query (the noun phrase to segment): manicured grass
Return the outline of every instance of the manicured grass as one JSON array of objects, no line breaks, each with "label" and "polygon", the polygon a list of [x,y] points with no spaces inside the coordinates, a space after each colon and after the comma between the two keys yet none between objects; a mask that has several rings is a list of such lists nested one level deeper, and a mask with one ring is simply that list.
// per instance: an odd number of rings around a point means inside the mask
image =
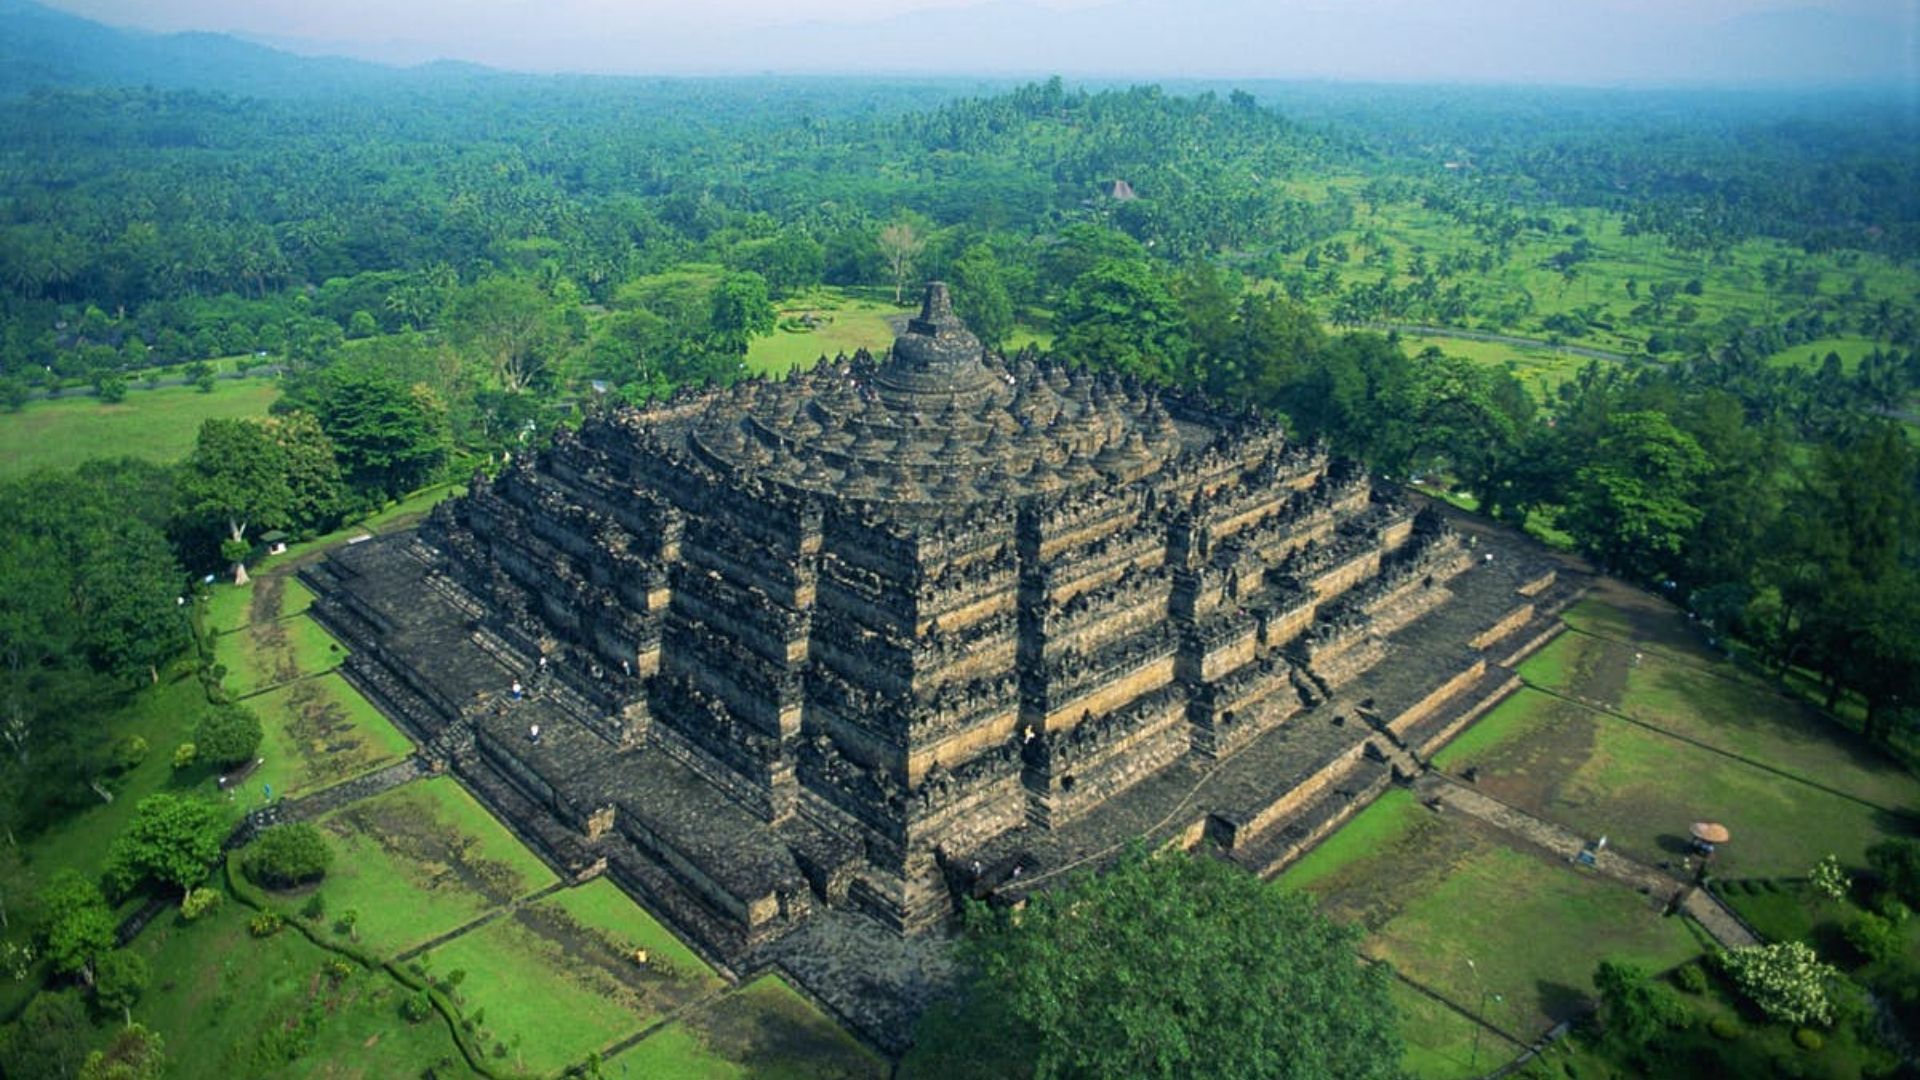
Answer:
[{"label": "manicured grass", "polygon": [[[602,880],[581,890],[569,890],[517,909],[435,948],[420,960],[431,977],[443,979],[455,969],[466,972],[455,992],[465,1017],[477,1017],[483,1043],[504,1045],[517,1068],[554,1071],[638,1030],[656,1018],[692,1002],[724,985],[716,975],[614,886]],[[643,967],[633,959],[636,948],[649,950],[648,964]]]},{"label": "manicured grass", "polygon": [[296,578],[288,577],[284,583],[279,608],[279,617],[285,618],[304,613],[311,605],[315,598],[313,592]]},{"label": "manicured grass", "polygon": [[878,1077],[887,1075],[886,1065],[777,976],[767,975],[653,1034],[605,1064],[604,1075],[639,1080],[725,1080],[750,1077],[773,1080]]},{"label": "manicured grass", "polygon": [[236,587],[227,580],[218,580],[209,586],[201,602],[203,606],[203,625],[209,633],[222,634],[243,628],[251,622],[251,607],[253,599],[253,585]]},{"label": "manicured grass", "polygon": [[1356,861],[1368,858],[1399,843],[1430,815],[1406,788],[1395,788],[1390,790],[1285,870],[1278,880],[1287,888],[1305,890]]},{"label": "manicured grass", "polygon": [[1551,860],[1488,844],[1458,863],[1437,885],[1410,899],[1403,909],[1371,934],[1362,948],[1371,956],[1390,961],[1407,976],[1472,1010],[1485,998],[1487,1020],[1522,1035],[1535,1035],[1589,1005],[1591,973],[1602,959],[1626,959],[1653,971],[1663,969],[1698,953],[1701,947],[1680,920],[1662,917],[1650,900],[1613,882],[1577,872]]},{"label": "manicured grass", "polygon": [[[1513,850],[1505,837],[1457,815],[1430,812],[1405,792],[1395,791],[1362,814],[1278,880],[1283,887],[1303,886],[1320,898],[1323,910],[1337,921],[1355,923],[1367,930],[1362,952],[1392,962],[1401,973],[1469,1011],[1479,1011],[1481,990],[1502,995],[1504,1002],[1489,1002],[1483,1015],[1497,1027],[1525,1036],[1534,1035],[1585,1006],[1592,971],[1601,959],[1625,955],[1660,969],[1699,950],[1682,923],[1663,918],[1648,899],[1614,882],[1576,870],[1561,861]],[[1446,1057],[1452,1037],[1447,1024],[1406,1032],[1416,1051]],[[1346,829],[1358,829],[1361,843],[1343,842]]]},{"label": "manicured grass", "polygon": [[608,879],[598,878],[584,885],[561,892],[540,904],[554,906],[583,926],[612,936],[625,946],[624,953],[636,948],[649,950],[651,963],[657,966],[662,962],[680,973],[686,982],[703,993],[718,987],[720,982],[703,960]]},{"label": "manicured grass", "polygon": [[334,867],[318,889],[324,900],[328,925],[349,909],[357,913],[356,935],[365,947],[389,956],[425,942],[555,881],[552,873],[452,779],[439,777],[411,783],[371,799],[353,803],[319,821],[335,849]]},{"label": "manicured grass", "polygon": [[[327,968],[337,958],[288,928],[265,940],[251,936],[246,926],[253,912],[229,897],[216,913],[190,925],[171,913],[158,918],[133,945],[154,971],[154,983],[133,1011],[134,1019],[155,1029],[165,1041],[172,1077],[256,1076],[319,1077],[352,1080],[418,1075],[423,1066],[434,1065],[437,1076],[472,1077],[440,1018],[410,1025],[398,1014],[402,988],[387,974],[349,965],[343,977]],[[296,1047],[300,1053],[289,1061],[289,1049]]]},{"label": "manicured grass", "polygon": [[412,751],[413,744],[336,672],[301,680],[249,699],[247,704],[261,718],[264,734],[260,755],[265,763],[248,779],[248,791],[257,793],[268,783],[277,794],[296,795],[313,788],[324,787],[399,758]]},{"label": "manicured grass", "polygon": [[300,616],[281,621],[251,624],[243,630],[221,635],[214,644],[216,662],[226,667],[223,684],[230,694],[241,697],[303,677],[330,671],[345,659],[346,648],[309,618]]},{"label": "manicured grass", "polygon": [[1400,1015],[1399,1029],[1406,1046],[1402,1061],[1405,1069],[1420,1080],[1456,1080],[1483,1075],[1491,1068],[1516,1056],[1524,1048],[1397,980],[1392,983],[1390,994]]},{"label": "manicured grass", "polygon": [[263,415],[280,393],[277,383],[267,380],[218,380],[212,393],[202,393],[191,387],[168,387],[146,390],[135,384],[121,404],[106,404],[92,397],[31,401],[19,413],[0,413],[0,479],[41,467],[70,468],[92,458],[130,456],[165,462],[179,461],[191,451],[202,421]]},{"label": "manicured grass", "polygon": [[[1432,757],[1432,764],[1441,769],[1456,772],[1479,760],[1493,748],[1524,738],[1554,720],[1557,701],[1547,695],[1522,691],[1510,696]],[[1577,765],[1577,761],[1569,760],[1565,764],[1569,766]]]},{"label": "manicured grass", "polygon": [[1621,709],[1627,715],[1890,809],[1920,813],[1920,778],[1814,711],[1752,679],[1729,676],[1738,669],[1722,664],[1718,671],[1645,653],[1630,669]]},{"label": "manicured grass", "polygon": [[1687,826],[1698,820],[1718,820],[1730,829],[1734,839],[1715,857],[1722,876],[1799,876],[1829,852],[1857,866],[1866,847],[1898,830],[1901,824],[1873,808],[1623,720],[1527,690],[1510,699],[1481,724],[1501,723],[1480,744],[1457,744],[1441,755],[1442,766],[1455,771],[1478,765],[1478,785],[1490,794],[1590,836],[1606,835],[1622,852],[1651,864],[1678,863],[1685,857]]},{"label": "manicured grass", "polygon": [[830,358],[843,352],[850,356],[862,347],[876,354],[890,346],[897,333],[889,319],[907,317],[913,310],[886,302],[845,297],[836,290],[824,289],[779,304],[776,317],[783,321],[812,313],[821,324],[809,332],[791,332],[776,329],[771,335],[755,339],[749,347],[745,362],[749,370],[756,373],[782,373],[794,368],[809,366],[823,356]]}]

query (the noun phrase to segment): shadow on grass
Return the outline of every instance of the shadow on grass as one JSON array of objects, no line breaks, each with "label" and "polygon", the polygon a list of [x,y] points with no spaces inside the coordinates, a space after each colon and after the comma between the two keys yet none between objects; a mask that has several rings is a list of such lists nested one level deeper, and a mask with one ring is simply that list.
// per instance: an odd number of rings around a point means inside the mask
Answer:
[{"label": "shadow on grass", "polygon": [[1574,1020],[1592,1009],[1592,999],[1584,990],[1565,984],[1543,979],[1536,981],[1535,988],[1541,1012],[1557,1023]]}]

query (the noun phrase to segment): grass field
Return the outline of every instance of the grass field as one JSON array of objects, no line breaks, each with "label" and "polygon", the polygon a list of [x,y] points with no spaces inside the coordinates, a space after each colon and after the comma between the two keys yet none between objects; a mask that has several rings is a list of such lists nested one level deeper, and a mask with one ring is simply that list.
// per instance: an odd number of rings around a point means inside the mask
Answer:
[{"label": "grass field", "polygon": [[417,781],[376,797],[351,804],[319,822],[335,849],[334,868],[320,888],[329,924],[349,909],[357,914],[355,936],[378,954],[390,956],[422,943],[554,882],[554,875],[454,781],[444,777]]},{"label": "grass field", "polygon": [[769,974],[682,1018],[605,1063],[603,1075],[630,1080],[761,1080],[852,1080],[887,1076],[886,1066],[781,979]]},{"label": "grass field", "polygon": [[883,301],[848,297],[828,288],[780,303],[777,309],[777,321],[783,322],[811,314],[820,324],[813,330],[798,333],[777,329],[770,335],[753,340],[746,356],[747,369],[756,373],[783,373],[796,367],[809,366],[823,356],[830,357],[864,348],[876,353],[890,346],[897,333],[893,320],[904,320],[912,310]]},{"label": "grass field", "polygon": [[131,456],[166,462],[178,461],[190,452],[202,420],[262,416],[280,392],[277,383],[266,380],[219,380],[212,393],[202,393],[190,387],[134,388],[120,404],[105,404],[91,397],[29,402],[19,413],[0,413],[0,479],[41,467],[71,468],[90,458]]},{"label": "grass field", "polygon": [[[1707,648],[1697,628],[1659,598],[1605,583],[1566,619],[1573,628],[1521,666],[1528,684],[1434,756],[1434,767],[1457,775],[1473,765],[1479,790],[1589,836],[1607,835],[1613,848],[1646,863],[1681,869],[1689,823],[1710,818],[1727,824],[1734,836],[1715,859],[1719,879],[1799,877],[1830,851],[1857,868],[1868,844],[1913,830],[1914,819],[1896,812],[1920,806],[1920,780],[1861,745],[1843,728]],[[1407,791],[1395,788],[1280,875],[1280,884],[1315,893],[1330,916],[1365,927],[1364,952],[1392,963],[1401,976],[1524,1038],[1586,1007],[1594,967],[1603,959],[1627,959],[1656,972],[1702,953],[1706,939],[1689,922],[1662,916],[1646,896],[1527,849],[1474,819],[1429,811]],[[1430,1079],[1472,1075],[1474,1022],[1404,987],[1399,994],[1409,1071]],[[1855,1076],[1875,1054],[1848,1031],[1830,1032],[1825,1050],[1809,1054],[1793,1047],[1788,1027],[1756,1023],[1717,991],[1688,1001],[1702,1016],[1726,1014],[1739,1024],[1734,1053],[1763,1063],[1783,1053],[1804,1055],[1808,1076]],[[1765,889],[1733,882],[1727,901],[1768,934],[1836,942],[1840,915],[1819,916],[1790,882]],[[1560,1053],[1585,1076],[1615,1076],[1614,1070],[1578,1047]],[[1481,1031],[1503,1061],[1514,1052],[1492,1030]]]},{"label": "grass field", "polygon": [[1400,1016],[1400,1030],[1407,1047],[1402,1062],[1408,1072],[1422,1080],[1461,1080],[1484,1075],[1491,1067],[1515,1057],[1525,1048],[1398,980],[1392,984],[1391,996]]},{"label": "grass field", "polygon": [[445,1078],[475,1076],[458,1054],[447,1029],[438,1017],[415,1025],[402,1021],[398,1010],[403,989],[386,974],[349,965],[343,972],[328,967],[336,958],[289,929],[266,939],[253,938],[246,927],[252,911],[229,898],[216,913],[190,925],[171,914],[159,918],[133,945],[155,972],[155,983],[134,1010],[134,1018],[164,1035],[173,1078],[261,1076],[365,1080],[417,1075],[430,1064]]},{"label": "grass field", "polygon": [[1880,810],[1632,723],[1528,689],[1510,698],[1480,722],[1474,742],[1458,744],[1436,758],[1436,764],[1453,772],[1477,765],[1479,787],[1495,797],[1594,837],[1605,835],[1623,853],[1650,864],[1679,864],[1687,853],[1686,832],[1692,821],[1717,820],[1731,829],[1733,840],[1715,858],[1720,875],[1800,875],[1828,852],[1858,865],[1867,846],[1902,829],[1902,824]]},{"label": "grass field", "polygon": [[343,780],[407,755],[414,745],[339,675],[331,674],[300,680],[249,699],[247,703],[261,719],[264,735],[259,756],[265,762],[248,780],[243,798],[253,798],[268,784],[276,794],[293,796]]},{"label": "grass field", "polygon": [[1863,358],[1874,350],[1878,343],[1870,339],[1851,337],[1837,337],[1820,339],[1785,349],[1767,358],[1767,363],[1774,366],[1799,366],[1815,369],[1821,368],[1829,351],[1840,356],[1843,370],[1849,375],[1853,373]]},{"label": "grass field", "polygon": [[214,644],[215,660],[226,668],[223,685],[230,693],[242,697],[304,677],[335,669],[346,656],[345,648],[309,617],[301,616],[278,621],[253,622],[242,630],[221,635]]},{"label": "grass field", "polygon": [[[724,984],[702,961],[610,883],[602,880],[518,908],[425,954],[420,961],[433,977],[442,978],[455,969],[466,973],[455,993],[466,1016],[483,1016],[488,1040],[507,1046],[517,1066],[540,1071],[556,1070],[637,1031],[659,1017],[720,989]],[[645,968],[632,958],[637,947],[649,951]]]},{"label": "grass field", "polygon": [[1590,361],[1582,357],[1561,353],[1549,348],[1528,348],[1499,343],[1455,338],[1402,334],[1401,339],[1405,352],[1415,355],[1429,347],[1438,348],[1443,354],[1469,360],[1484,366],[1502,369],[1513,375],[1537,400],[1548,400],[1560,385],[1572,378]]},{"label": "grass field", "polygon": [[[1316,893],[1329,916],[1367,928],[1363,953],[1393,963],[1399,973],[1468,1010],[1479,1012],[1483,990],[1488,996],[1483,1016],[1498,1028],[1529,1038],[1587,1006],[1591,972],[1602,958],[1627,956],[1658,970],[1697,952],[1699,945],[1681,922],[1662,918],[1648,900],[1611,882],[1571,870],[1564,862],[1509,848],[1501,837],[1457,816],[1436,815],[1400,790],[1364,811],[1323,846],[1280,876],[1280,884]],[[1417,1052],[1448,1059],[1451,1024],[1429,1025],[1424,1035],[1418,1024],[1405,1033]],[[1341,841],[1350,828],[1360,839]]]},{"label": "grass field", "polygon": [[1370,936],[1365,951],[1451,1000],[1474,1008],[1486,993],[1485,1018],[1499,1027],[1532,1037],[1559,1021],[1572,1018],[1591,1004],[1591,972],[1604,959],[1628,959],[1648,970],[1661,970],[1700,952],[1700,945],[1681,920],[1660,917],[1657,904],[1612,882],[1572,871],[1561,862],[1492,843],[1477,849]]}]

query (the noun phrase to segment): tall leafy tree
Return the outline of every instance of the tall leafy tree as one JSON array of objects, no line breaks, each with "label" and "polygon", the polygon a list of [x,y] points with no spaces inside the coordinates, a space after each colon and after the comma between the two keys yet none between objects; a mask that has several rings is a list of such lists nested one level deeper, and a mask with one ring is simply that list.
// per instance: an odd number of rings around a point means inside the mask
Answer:
[{"label": "tall leafy tree", "polygon": [[126,831],[113,841],[107,852],[106,878],[112,888],[123,895],[149,882],[172,887],[183,894],[205,880],[230,826],[223,805],[197,798],[159,793],[142,798]]},{"label": "tall leafy tree", "polygon": [[975,243],[967,248],[950,266],[955,308],[971,329],[988,348],[997,350],[1003,346],[1014,327],[1014,311],[1001,268],[991,247],[984,243]]},{"label": "tall leafy tree", "polygon": [[1563,525],[1586,550],[1606,565],[1646,576],[1673,566],[1702,515],[1696,495],[1711,465],[1696,440],[1658,411],[1627,411],[1610,416],[1588,461],[1576,472]]},{"label": "tall leafy tree", "polygon": [[1109,259],[1098,262],[1075,282],[1058,310],[1059,333],[1054,344],[1055,352],[1075,362],[1105,366],[1156,381],[1171,381],[1184,375],[1193,344],[1185,314],[1166,285],[1145,261]]},{"label": "tall leafy tree", "polygon": [[1152,855],[1136,851],[1105,872],[1035,896],[1019,913],[971,909],[962,954],[967,972],[961,1000],[929,1018],[906,1072],[934,1076],[1142,1077],[1236,1076],[1385,1078],[1398,1076],[1400,1047],[1386,968],[1362,965],[1355,951],[1357,932],[1330,924],[1304,895],[1275,888],[1220,861],[1178,852]]},{"label": "tall leafy tree", "polygon": [[425,383],[409,384],[381,365],[343,361],[329,365],[297,400],[311,409],[334,452],[347,485],[361,495],[375,501],[397,497],[431,482],[445,465],[451,449],[451,429],[448,408]]},{"label": "tall leafy tree", "polygon": [[185,513],[224,524],[225,537],[221,547],[222,557],[231,563],[235,585],[248,581],[244,563],[251,549],[246,539],[250,530],[283,528],[292,525],[292,493],[281,468],[282,462],[278,447],[263,425],[249,421],[209,419],[202,424],[194,450],[182,469],[180,487]]}]

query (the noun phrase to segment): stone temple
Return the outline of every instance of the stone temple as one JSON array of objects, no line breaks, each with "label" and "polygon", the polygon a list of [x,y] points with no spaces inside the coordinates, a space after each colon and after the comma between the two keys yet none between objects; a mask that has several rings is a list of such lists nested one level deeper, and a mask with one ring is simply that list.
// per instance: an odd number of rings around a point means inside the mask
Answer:
[{"label": "stone temple", "polygon": [[607,873],[733,970],[779,964],[884,1046],[905,1037],[869,1012],[915,976],[863,970],[947,919],[961,896],[1009,901],[1142,841],[1206,850],[1268,874],[1299,853],[1516,685],[1510,665],[1549,635],[1580,582],[1525,543],[1448,519],[1248,410],[1106,374],[986,354],[936,283],[883,362],[862,355],[597,417],[438,509],[420,530],[354,545],[308,571],[319,616],[351,646],[346,673],[416,739],[429,765],[449,769],[565,874]]}]

